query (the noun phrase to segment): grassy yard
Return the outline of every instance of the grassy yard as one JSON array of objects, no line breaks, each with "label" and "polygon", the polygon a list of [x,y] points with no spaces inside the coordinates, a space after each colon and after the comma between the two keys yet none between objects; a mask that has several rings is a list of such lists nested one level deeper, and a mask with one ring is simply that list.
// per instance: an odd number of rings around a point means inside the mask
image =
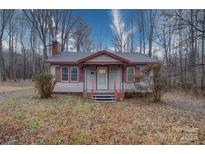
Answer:
[{"label": "grassy yard", "polygon": [[[205,144],[205,114],[194,110],[190,110],[165,103],[154,103],[148,98],[131,99],[115,103],[97,103],[77,96],[59,95],[54,95],[52,99],[39,99],[36,94],[33,88],[29,85],[23,87],[8,85],[12,87],[12,90],[5,90],[0,83],[0,144]],[[162,98],[166,101],[171,96]],[[4,87],[8,86],[4,83]]]}]

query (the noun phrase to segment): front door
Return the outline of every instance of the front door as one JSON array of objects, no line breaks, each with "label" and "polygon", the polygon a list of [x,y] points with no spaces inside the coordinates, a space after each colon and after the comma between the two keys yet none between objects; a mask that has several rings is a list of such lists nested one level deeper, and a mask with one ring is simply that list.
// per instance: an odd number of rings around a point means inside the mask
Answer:
[{"label": "front door", "polygon": [[108,88],[108,82],[107,71],[107,67],[97,67],[97,89],[100,90],[107,90]]}]

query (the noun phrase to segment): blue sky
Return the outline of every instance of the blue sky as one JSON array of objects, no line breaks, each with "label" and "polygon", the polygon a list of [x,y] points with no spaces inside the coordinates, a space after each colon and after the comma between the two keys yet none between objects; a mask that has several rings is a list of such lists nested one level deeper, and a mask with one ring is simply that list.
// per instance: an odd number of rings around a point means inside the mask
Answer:
[{"label": "blue sky", "polygon": [[[94,9],[86,9],[82,10],[77,10],[77,11],[79,14],[87,23],[91,28],[92,30],[92,37],[94,40],[95,41],[96,39],[102,41],[102,47],[105,49],[111,49],[109,48],[113,47],[112,42],[112,30],[110,25],[112,24],[113,17],[112,10]],[[119,10],[118,14],[122,19],[122,21],[125,25],[125,32],[130,30],[131,13],[133,13],[135,19],[134,20],[136,23],[136,18],[138,18],[138,14],[137,16],[138,11],[136,10],[127,10],[123,9],[125,10]],[[135,39],[138,39],[136,34]]]},{"label": "blue sky", "polygon": [[111,10],[100,10],[91,9],[87,10],[79,10],[79,15],[83,17],[83,18],[88,24],[91,27],[92,31],[92,38],[94,39],[98,39],[103,41],[103,46],[109,47],[112,46],[112,32],[110,27],[111,21]]}]

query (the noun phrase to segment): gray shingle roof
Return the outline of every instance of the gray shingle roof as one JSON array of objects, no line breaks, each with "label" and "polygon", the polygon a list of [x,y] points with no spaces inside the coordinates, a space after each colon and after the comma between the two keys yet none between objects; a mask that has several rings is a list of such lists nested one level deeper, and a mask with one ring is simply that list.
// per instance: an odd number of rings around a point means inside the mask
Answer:
[{"label": "gray shingle roof", "polygon": [[94,53],[90,52],[82,52],[84,53],[80,52],[63,52],[58,55],[54,55],[56,56],[49,57],[47,61],[57,61],[76,62],[81,59],[91,55],[95,53],[93,52]]},{"label": "gray shingle roof", "polygon": [[[96,53],[97,52],[63,52],[58,55],[54,55],[56,56],[49,57],[47,61],[60,62],[77,62],[79,60]],[[128,53],[130,52],[125,53],[115,52],[111,52],[114,54],[122,58],[129,60],[131,62],[158,62],[158,60],[153,58],[151,58],[146,55],[138,53]]]},{"label": "gray shingle roof", "polygon": [[129,60],[131,62],[158,62],[158,60],[154,58],[150,58],[149,56],[143,54],[137,53],[126,53],[114,52],[116,53],[112,53],[114,54],[125,59]]}]

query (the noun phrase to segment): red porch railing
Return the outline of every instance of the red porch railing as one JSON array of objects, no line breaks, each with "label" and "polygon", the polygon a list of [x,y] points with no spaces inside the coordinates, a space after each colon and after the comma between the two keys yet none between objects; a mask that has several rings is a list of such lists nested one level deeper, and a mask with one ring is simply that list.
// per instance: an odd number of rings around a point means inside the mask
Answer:
[{"label": "red porch railing", "polygon": [[94,91],[94,80],[92,80],[91,91],[91,97],[93,97]]},{"label": "red porch railing", "polygon": [[117,101],[117,94],[118,96],[117,87],[117,83],[115,79],[114,82],[114,95]]}]

